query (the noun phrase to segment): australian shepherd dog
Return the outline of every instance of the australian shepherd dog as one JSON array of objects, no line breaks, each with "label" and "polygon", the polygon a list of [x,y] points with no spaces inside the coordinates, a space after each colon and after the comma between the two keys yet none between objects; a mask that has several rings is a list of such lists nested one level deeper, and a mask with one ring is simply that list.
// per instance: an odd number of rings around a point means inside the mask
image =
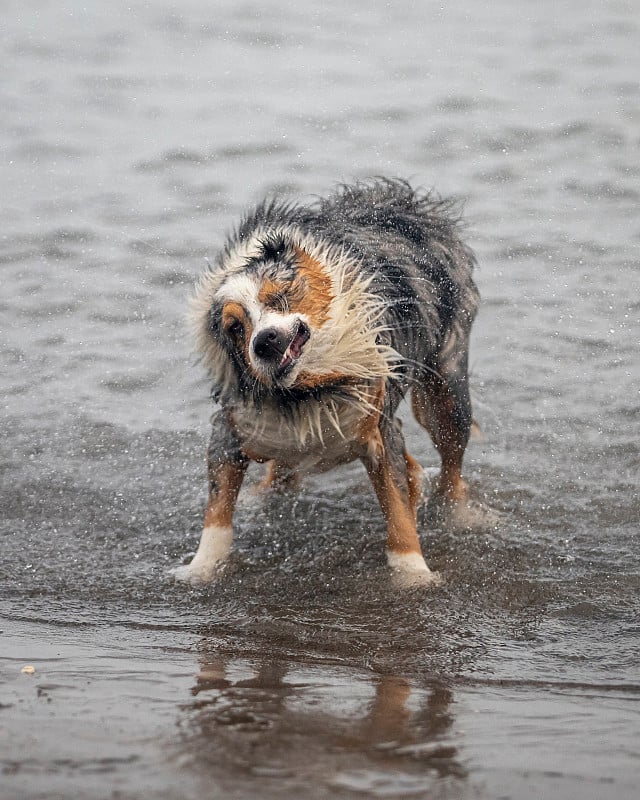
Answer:
[{"label": "australian shepherd dog", "polygon": [[417,532],[416,511],[421,493],[421,467],[407,451],[396,409],[410,391],[413,414],[430,435],[441,459],[441,471],[433,492],[445,504],[464,504],[468,490],[460,472],[472,422],[468,380],[469,335],[480,297],[472,278],[474,256],[459,238],[452,204],[415,190],[403,180],[379,179],[340,187],[334,194],[307,207],[270,199],[248,214],[228,240],[217,260],[200,279],[193,303],[199,350],[213,382],[213,393],[218,405],[208,452],[209,494],[200,544],[191,562],[174,570],[176,578],[196,583],[211,581],[232,548],[232,515],[249,461],[268,462],[265,485],[277,488],[289,485],[301,474],[326,470],[357,459],[363,461],[387,524],[386,555],[391,572],[408,583],[433,583],[437,578],[423,558]]}]

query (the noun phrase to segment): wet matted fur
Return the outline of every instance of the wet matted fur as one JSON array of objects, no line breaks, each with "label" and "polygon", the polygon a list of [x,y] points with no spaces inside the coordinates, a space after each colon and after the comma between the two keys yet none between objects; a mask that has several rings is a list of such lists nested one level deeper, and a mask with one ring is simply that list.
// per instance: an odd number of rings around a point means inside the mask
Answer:
[{"label": "wet matted fur", "polygon": [[226,243],[215,264],[201,277],[192,306],[198,346],[213,382],[213,393],[218,405],[208,452],[209,496],[201,542],[191,563],[175,570],[176,577],[193,582],[211,580],[231,549],[233,510],[249,460],[269,462],[266,484],[278,487],[292,482],[297,475],[360,459],[369,474],[387,524],[387,559],[393,571],[409,581],[429,582],[435,578],[423,559],[416,529],[416,508],[420,493],[421,467],[407,452],[396,412],[401,399],[410,391],[413,413],[432,438],[443,463],[436,491],[448,504],[464,502],[467,490],[460,471],[472,421],[468,382],[469,335],[480,297],[472,278],[474,256],[460,239],[454,206],[395,179],[378,179],[340,187],[333,195],[307,206],[272,200],[265,201],[247,215]]}]

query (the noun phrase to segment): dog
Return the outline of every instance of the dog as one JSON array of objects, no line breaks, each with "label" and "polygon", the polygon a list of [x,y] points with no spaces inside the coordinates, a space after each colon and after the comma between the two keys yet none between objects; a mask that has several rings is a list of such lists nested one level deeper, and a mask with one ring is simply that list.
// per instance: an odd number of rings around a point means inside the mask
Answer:
[{"label": "dog", "polygon": [[421,494],[421,466],[407,451],[396,409],[410,391],[413,414],[431,437],[442,462],[434,493],[445,504],[465,503],[469,489],[460,472],[472,422],[468,377],[469,336],[480,298],[472,276],[476,258],[459,237],[459,220],[454,204],[415,189],[400,179],[379,178],[338,187],[332,195],[307,206],[274,199],[266,200],[246,215],[200,280],[192,303],[198,348],[213,382],[213,395],[220,407],[212,418],[212,435],[208,450],[209,494],[201,539],[193,561],[174,570],[176,578],[194,583],[211,581],[231,551],[233,510],[249,461],[268,462],[265,485],[278,489],[293,484],[300,474],[325,471],[359,458],[367,471],[387,524],[386,557],[392,573],[408,583],[429,584],[439,578],[425,563],[417,532],[417,507]]}]

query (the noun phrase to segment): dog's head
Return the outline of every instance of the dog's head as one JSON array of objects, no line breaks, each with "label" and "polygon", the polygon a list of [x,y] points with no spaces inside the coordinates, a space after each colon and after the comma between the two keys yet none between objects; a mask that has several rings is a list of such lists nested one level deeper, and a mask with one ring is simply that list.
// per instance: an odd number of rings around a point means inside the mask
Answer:
[{"label": "dog's head", "polygon": [[369,282],[358,274],[357,265],[341,251],[316,245],[287,230],[263,233],[223,254],[219,270],[208,273],[203,277],[194,300],[195,319],[199,342],[219,395],[239,391],[243,396],[255,398],[284,391],[290,395],[300,392],[314,391],[329,384],[345,384],[388,375],[392,357],[378,340],[380,311],[378,302],[368,291]]},{"label": "dog's head", "polygon": [[208,314],[209,334],[225,351],[244,385],[248,382],[268,389],[291,388],[301,383],[310,384],[320,378],[305,372],[305,363],[314,361],[310,356],[316,337],[329,318],[334,292],[331,277],[326,267],[304,249],[278,235],[263,239],[257,253],[249,259],[241,270],[229,271],[214,293]]}]

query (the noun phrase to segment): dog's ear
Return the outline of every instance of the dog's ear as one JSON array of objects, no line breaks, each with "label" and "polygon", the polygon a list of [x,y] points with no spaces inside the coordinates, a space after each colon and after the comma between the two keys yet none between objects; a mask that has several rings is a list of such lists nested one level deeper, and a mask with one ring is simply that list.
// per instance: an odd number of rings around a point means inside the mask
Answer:
[{"label": "dog's ear", "polygon": [[262,260],[276,262],[282,260],[286,255],[290,253],[290,247],[283,236],[279,235],[267,238],[262,243]]}]

